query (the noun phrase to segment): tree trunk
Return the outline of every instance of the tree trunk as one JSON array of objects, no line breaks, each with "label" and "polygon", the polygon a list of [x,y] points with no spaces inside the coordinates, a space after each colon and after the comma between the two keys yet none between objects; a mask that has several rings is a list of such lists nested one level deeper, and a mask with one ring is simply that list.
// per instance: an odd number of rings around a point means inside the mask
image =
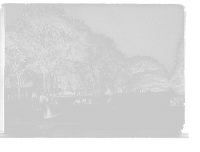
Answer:
[{"label": "tree trunk", "polygon": [[54,77],[52,75],[50,78],[50,92],[54,92],[54,88],[53,85],[54,81],[53,83],[54,79],[53,81]]},{"label": "tree trunk", "polygon": [[64,95],[64,79],[65,78],[61,77],[61,81],[62,85],[61,84],[62,89],[61,87],[62,91],[62,95]]},{"label": "tree trunk", "polygon": [[20,98],[20,93],[21,89],[20,82],[20,76],[21,75],[17,74],[17,97]]},{"label": "tree trunk", "polygon": [[121,89],[122,87],[122,93],[124,93],[124,83],[122,79],[122,84]]},{"label": "tree trunk", "polygon": [[57,95],[58,91],[58,87],[57,78],[54,74],[54,78],[53,89],[53,93],[56,93]]},{"label": "tree trunk", "polygon": [[62,96],[64,96],[64,88],[62,86]]},{"label": "tree trunk", "polygon": [[15,79],[13,77],[12,82],[13,87],[12,85],[13,89],[13,99],[17,98],[16,97],[16,92],[15,83]]},{"label": "tree trunk", "polygon": [[65,88],[63,86],[62,89],[62,95],[64,95]]},{"label": "tree trunk", "polygon": [[43,74],[43,83],[44,95],[46,92],[46,76],[47,75]]},{"label": "tree trunk", "polygon": [[99,93],[99,85],[98,76],[97,76],[93,74],[93,91],[94,89],[95,93]]},{"label": "tree trunk", "polygon": [[92,86],[92,95],[95,95],[95,83],[93,81]]},{"label": "tree trunk", "polygon": [[11,80],[12,78],[12,83],[13,95],[13,99],[15,99],[16,95],[15,81],[15,75],[14,70],[11,70],[10,72],[12,77]]},{"label": "tree trunk", "polygon": [[98,92],[102,91],[101,90],[101,87],[100,84],[101,86],[100,82],[100,78],[98,76]]},{"label": "tree trunk", "polygon": [[50,92],[54,92],[54,73],[52,72],[50,72]]}]

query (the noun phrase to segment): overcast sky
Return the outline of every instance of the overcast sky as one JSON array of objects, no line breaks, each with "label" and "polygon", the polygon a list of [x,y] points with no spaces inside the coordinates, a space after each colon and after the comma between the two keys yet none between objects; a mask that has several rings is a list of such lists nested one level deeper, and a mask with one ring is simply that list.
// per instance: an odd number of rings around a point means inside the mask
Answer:
[{"label": "overcast sky", "polygon": [[[177,48],[178,43],[183,36],[184,28],[184,8],[179,5],[135,5],[131,4],[127,5],[69,5],[59,4],[58,6],[65,9],[66,13],[70,16],[72,16],[78,19],[84,20],[86,25],[90,26],[93,31],[97,33],[101,33],[109,36],[114,39],[117,44],[119,49],[123,52],[129,56],[136,55],[146,55],[151,56],[157,59],[166,66],[169,71],[173,68],[175,55]],[[17,4],[19,5],[6,5],[6,24],[8,25],[12,23],[15,19],[19,18],[24,7],[25,6]]]}]

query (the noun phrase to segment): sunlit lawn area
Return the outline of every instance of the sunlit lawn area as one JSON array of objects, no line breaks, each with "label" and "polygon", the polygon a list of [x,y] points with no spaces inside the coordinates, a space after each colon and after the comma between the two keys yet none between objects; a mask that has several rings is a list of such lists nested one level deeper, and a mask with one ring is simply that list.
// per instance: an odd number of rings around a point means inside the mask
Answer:
[{"label": "sunlit lawn area", "polygon": [[179,137],[178,131],[180,130],[182,122],[184,122],[184,107],[170,106],[169,100],[173,94],[164,92],[159,94],[148,94],[145,96],[135,95],[130,93],[124,94],[114,94],[114,102],[112,102],[113,110],[107,110],[105,103],[105,97],[103,96],[99,98],[92,98],[92,102],[97,101],[98,104],[86,105],[72,105],[75,99],[74,97],[59,97],[58,100],[59,106],[48,105],[54,114],[53,117],[46,119],[42,119],[40,110],[34,111],[31,110],[31,103],[30,99],[22,99],[5,101],[5,134],[12,137]]}]

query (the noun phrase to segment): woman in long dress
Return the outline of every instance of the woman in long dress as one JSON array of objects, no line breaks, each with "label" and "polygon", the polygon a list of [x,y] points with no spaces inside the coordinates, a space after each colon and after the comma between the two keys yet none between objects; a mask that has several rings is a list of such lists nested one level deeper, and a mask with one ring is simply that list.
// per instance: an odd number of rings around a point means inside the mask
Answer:
[{"label": "woman in long dress", "polygon": [[112,109],[111,102],[113,98],[113,94],[108,85],[106,85],[106,89],[107,89],[105,93],[106,97],[106,106],[108,109]]},{"label": "woman in long dress", "polygon": [[43,92],[40,96],[39,100],[41,109],[42,117],[44,118],[48,118],[53,116],[53,114],[51,110],[49,108],[47,104],[47,103],[49,99],[48,100],[47,96],[43,95],[45,94]]},{"label": "woman in long dress", "polygon": [[37,94],[34,92],[33,91],[31,98],[32,106],[31,104],[32,108],[33,111],[39,109],[39,105],[37,101]]}]

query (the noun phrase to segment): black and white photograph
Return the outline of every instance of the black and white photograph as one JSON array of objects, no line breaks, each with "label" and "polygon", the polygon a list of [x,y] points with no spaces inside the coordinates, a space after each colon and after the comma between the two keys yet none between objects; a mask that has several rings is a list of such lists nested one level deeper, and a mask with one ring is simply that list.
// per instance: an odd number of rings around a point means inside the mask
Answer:
[{"label": "black and white photograph", "polygon": [[1,105],[1,115],[0,122],[4,137],[13,138],[19,137],[24,138],[188,138],[189,134],[183,131],[186,125],[185,118],[185,71],[185,9],[183,5],[179,4],[65,4],[12,4],[2,4],[1,25],[4,31],[3,52],[1,49],[1,56],[4,60],[2,67],[3,71],[3,101]]}]

